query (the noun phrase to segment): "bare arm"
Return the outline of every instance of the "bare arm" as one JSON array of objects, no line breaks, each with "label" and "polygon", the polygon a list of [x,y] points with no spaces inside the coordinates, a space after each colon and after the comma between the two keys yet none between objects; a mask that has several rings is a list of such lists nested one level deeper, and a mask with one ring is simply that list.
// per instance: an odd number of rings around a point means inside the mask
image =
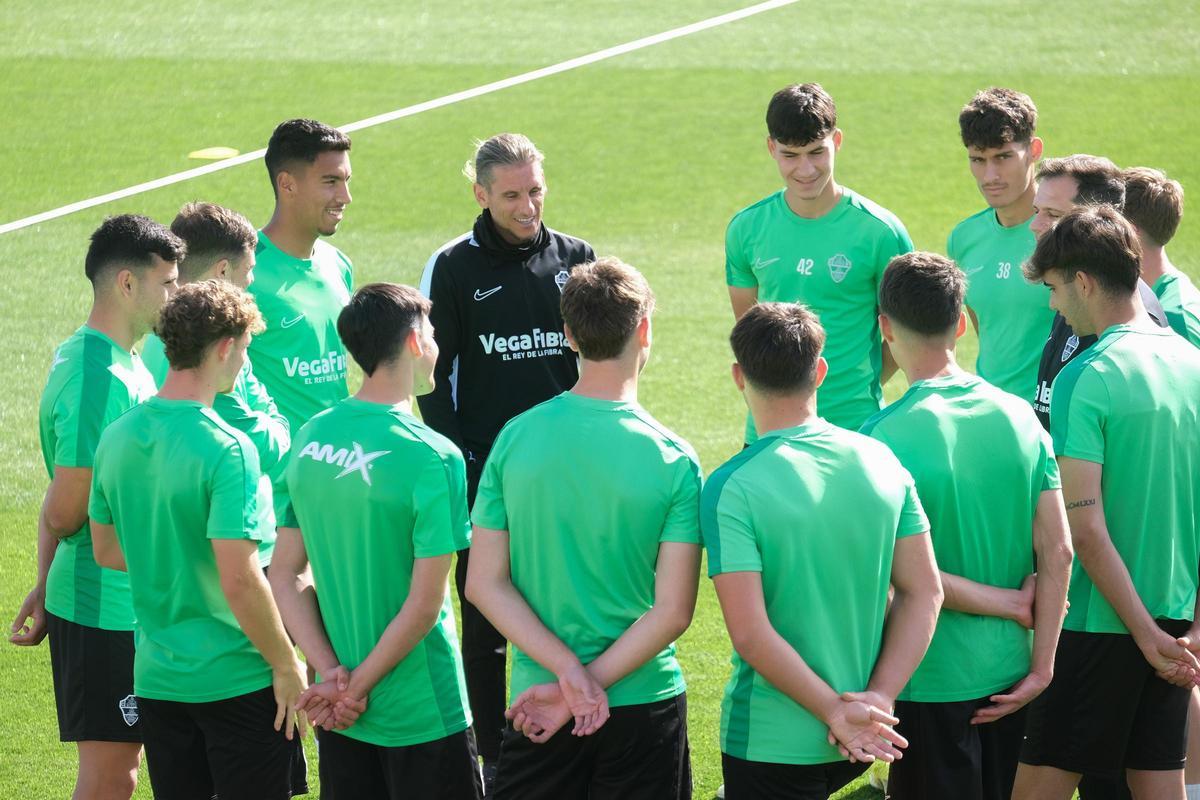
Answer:
[{"label": "bare arm", "polygon": [[1041,493],[1034,519],[1034,546],[1037,557],[1036,599],[1034,606],[1034,640],[1030,670],[1043,676],[1048,684],[1053,674],[1054,658],[1064,617],[1073,555],[1062,494],[1060,490],[1048,490]]},{"label": "bare arm", "polygon": [[278,532],[269,573],[269,584],[283,622],[310,665],[327,681],[331,672],[340,663],[329,640],[321,617],[304,542],[299,528],[281,527]]},{"label": "bare arm", "polygon": [[980,616],[992,616],[1015,621],[1027,628],[1033,628],[1033,602],[1035,594],[1035,581],[1027,580],[1020,590],[1008,589],[977,582],[964,577],[941,571],[940,575],[944,593],[944,608]]},{"label": "bare arm", "polygon": [[885,709],[842,697],[809,667],[801,655],[774,628],[766,612],[761,576],[759,572],[731,572],[714,576],[713,581],[732,643],[739,656],[767,681],[827,725],[833,736],[852,760],[871,761],[877,758],[890,762],[899,754],[894,745],[905,746],[905,742],[887,726],[896,722]]},{"label": "bare arm", "polygon": [[588,666],[588,670],[606,689],[643,665],[684,633],[691,622],[696,603],[701,549],[699,545],[671,542],[660,543],[655,575],[655,596],[654,605]]},{"label": "bare arm", "polygon": [[607,698],[602,687],[583,666],[575,654],[543,624],[511,581],[508,532],[474,526],[466,587],[467,597],[505,637],[558,678],[564,697],[576,720],[575,732],[581,735],[598,729],[608,717]]},{"label": "bare arm", "polygon": [[43,515],[47,530],[58,539],[69,537],[80,531],[88,521],[88,503],[92,479],[92,469],[84,467],[68,467],[56,466],[43,505]]},{"label": "bare arm", "polygon": [[1076,554],[1092,582],[1114,609],[1149,662],[1160,675],[1178,685],[1191,684],[1200,666],[1193,655],[1179,646],[1176,640],[1160,629],[1137,594],[1128,570],[1112,542],[1106,523],[1101,489],[1103,468],[1101,464],[1063,456],[1059,461],[1067,517]]},{"label": "bare arm", "polygon": [[123,572],[127,572],[127,565],[113,525],[100,523],[92,519],[90,524],[94,559],[99,566]]},{"label": "bare arm", "polygon": [[895,595],[887,619],[882,647],[868,686],[868,692],[880,695],[892,704],[923,658],[933,635],[943,596],[943,592],[928,532],[896,539],[891,579]]},{"label": "bare arm", "polygon": [[739,320],[751,307],[757,303],[758,297],[758,287],[738,287],[730,286],[728,289],[732,308],[735,320]]},{"label": "bare arm", "polygon": [[47,579],[60,539],[52,533],[46,520],[45,509],[45,502],[49,495],[48,491],[38,515],[36,548],[37,576],[35,584],[23,601],[10,628],[10,642],[20,646],[31,646],[39,644],[46,636],[46,620],[45,599]]},{"label": "bare arm", "polygon": [[295,725],[299,723],[302,737],[305,733],[303,716],[297,718],[297,703],[306,683],[303,669],[288,638],[265,577],[258,564],[256,541],[244,539],[213,539],[212,543],[222,591],[242,630],[271,667],[277,710],[275,730],[283,729],[288,739],[292,738]]},{"label": "bare arm", "polygon": [[386,627],[380,639],[362,663],[352,670],[349,693],[357,697],[366,697],[376,684],[409,654],[429,633],[436,622],[444,602],[452,556],[447,555],[414,559],[412,577],[409,592],[399,612]]}]

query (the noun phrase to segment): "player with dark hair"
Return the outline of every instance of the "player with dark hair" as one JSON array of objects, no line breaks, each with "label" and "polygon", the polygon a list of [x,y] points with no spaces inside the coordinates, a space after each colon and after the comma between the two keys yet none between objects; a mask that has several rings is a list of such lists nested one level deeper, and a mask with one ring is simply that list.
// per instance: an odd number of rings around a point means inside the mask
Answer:
[{"label": "player with dark hair", "polygon": [[[286,457],[290,444],[290,425],[255,374],[248,358],[230,392],[216,394],[212,409],[227,423],[247,436],[254,445],[259,455],[261,475],[258,490],[255,523],[258,533],[260,565],[265,569],[270,565],[275,539],[275,520],[272,485],[269,473]],[[253,283],[257,233],[241,214],[211,203],[195,202],[185,204],[170,227],[187,244],[187,255],[179,264],[181,284],[213,279],[224,280],[243,290]],[[149,334],[143,344],[143,360],[160,387],[170,368],[162,341],[157,335]]]},{"label": "player with dark hair", "polygon": [[93,556],[87,513],[94,456],[102,430],[129,409],[154,394],[154,381],[133,347],[157,320],[160,308],[176,288],[177,262],[185,256],[185,243],[160,224],[140,215],[108,217],[92,235],[83,270],[93,288],[93,303],[86,322],[56,349],[39,410],[42,453],[50,481],[38,520],[38,579],[12,623],[10,642],[34,646],[49,634],[60,740],[78,743],[79,766],[74,792],[79,797],[128,797],[134,792],[143,733],[134,692],[134,616],[126,574],[99,566]]},{"label": "player with dark hair", "polygon": [[968,279],[966,306],[979,338],[978,375],[999,388],[1030,401],[1040,350],[1053,318],[1038,290],[1023,280],[1020,268],[1036,243],[1030,226],[1034,219],[1035,167],[1043,152],[1043,141],[1036,136],[1037,110],[1029,96],[1010,89],[994,87],[978,92],[959,114],[960,133],[972,174],[988,208],[958,223],[947,241],[947,254],[962,268]]},{"label": "player with dark hair", "polygon": [[109,425],[97,446],[89,509],[96,562],[127,573],[138,638],[133,673],[152,786],[155,797],[244,799],[281,798],[308,791],[306,785],[294,786],[294,772],[302,757],[303,717],[297,720],[296,704],[305,687],[304,671],[287,636],[258,561],[254,519],[259,472],[257,450],[243,434],[224,423],[211,407],[216,394],[229,391],[242,368],[251,336],[263,326],[250,295],[224,281],[210,280],[184,286],[166,303],[157,326],[170,367],[160,392]]},{"label": "player with dark hair", "polygon": [[[522,134],[502,133],[479,143],[465,172],[472,181],[472,194],[481,211],[471,231],[443,245],[427,261],[420,289],[432,302],[430,316],[440,351],[433,391],[418,398],[423,421],[460,447],[466,460],[468,504],[473,505],[484,463],[501,428],[513,417],[571,387],[578,378],[577,360],[565,340],[559,302],[562,290],[574,267],[595,257],[587,242],[548,228],[542,220],[547,185],[542,165],[544,155]],[[500,750],[500,735],[505,726],[505,640],[464,595],[470,551],[461,550],[454,577],[462,605],[463,655],[479,750],[484,762],[485,781],[490,785]]]},{"label": "player with dark hair", "polygon": [[1195,623],[1200,552],[1200,530],[1194,525],[1200,504],[1200,352],[1172,332],[1149,324],[1138,296],[1141,251],[1133,228],[1115,208],[1101,206],[1073,210],[1042,236],[1025,270],[1028,279],[1046,284],[1051,304],[1080,335],[1099,335],[1098,341],[1064,368],[1055,381],[1050,419],[1076,558],[1068,599],[1070,604],[1055,659],[1055,676],[1049,687],[1030,707],[1013,798],[1069,799],[1083,773],[1126,779],[1135,797],[1182,800],[1188,696],[1200,672],[1200,631]]},{"label": "player with dark hair", "polygon": [[[875,309],[878,280],[891,257],[913,249],[907,230],[893,214],[840,184],[834,178],[835,155],[843,143],[833,100],[818,83],[788,86],[775,93],[767,109],[767,149],[785,183],[785,188],[735,214],[726,232],[726,281],[735,319],[740,319],[755,302],[804,302],[828,325],[830,377],[819,392],[823,418],[854,431],[882,405],[882,384],[895,370],[879,332]],[[747,421],[746,442],[755,439],[752,421]]]},{"label": "player with dark hair", "polygon": [[[1066,157],[1047,159],[1038,166],[1039,183],[1035,201],[1036,216],[1030,228],[1039,240],[1057,224],[1058,220],[1075,208],[1106,206],[1121,211],[1125,201],[1125,184],[1121,171],[1107,158],[1081,154]],[[1097,335],[1078,336],[1062,313],[1056,313],[1042,351],[1038,369],[1034,409],[1043,427],[1049,431],[1052,390],[1057,375],[1071,361],[1095,343]],[[1161,306],[1150,287],[1142,280],[1138,285],[1139,296],[1146,313],[1156,324],[1165,327],[1167,322]]]},{"label": "player with dark hair", "polygon": [[702,473],[692,448],[653,419],[636,401],[639,376],[649,357],[654,296],[642,274],[612,257],[575,268],[563,291],[562,310],[568,340],[580,359],[580,378],[573,388],[514,418],[504,427],[487,461],[472,515],[474,529],[466,596],[514,645],[510,712],[515,726],[504,735],[495,787],[496,800],[550,800],[601,796],[685,800],[692,796],[685,685],[673,644],[690,624],[696,599],[700,551],[698,507]]},{"label": "player with dark hair", "polygon": [[[896,703],[897,731],[910,741],[904,759],[891,765],[887,793],[896,800],[947,798],[1009,800],[1024,729],[1024,707],[1049,684],[1065,604],[1071,555],[1057,467],[1048,435],[1039,426],[1028,402],[960,369],[954,357],[956,339],[967,329],[963,306],[966,278],[954,261],[931,253],[910,253],[891,260],[880,286],[880,324],[897,362],[911,384],[904,395],[869,420],[861,431],[886,444],[912,475],[927,516],[946,599],[929,650]],[[1028,629],[1035,631],[1031,649]]]},{"label": "player with dark hair", "polygon": [[[909,474],[883,444],[820,419],[815,395],[829,368],[821,353],[826,337],[818,318],[798,303],[763,303],[746,311],[729,337],[734,354],[733,379],[749,406],[760,438],[709,476],[702,496],[701,521],[709,568],[734,649],[733,668],[722,705],[720,740],[726,800],[823,800],[865,770],[872,760],[894,761],[907,742],[894,731],[893,704],[924,654],[933,633],[943,592],[929,539],[929,526]],[[888,612],[889,585],[895,598]]]},{"label": "player with dark hair", "polygon": [[[270,582],[288,628],[321,679],[301,702],[317,697],[334,706],[337,729],[321,734],[320,771],[323,797],[329,800],[418,797],[433,800],[477,800],[481,795],[480,776],[447,582],[452,554],[470,543],[464,460],[455,445],[413,417],[410,398],[431,390],[437,351],[428,317],[430,302],[412,287],[377,282],[358,289],[338,318],[338,334],[365,376],[360,391],[310,420],[299,432],[287,472],[290,500],[283,514]],[[343,711],[348,705],[366,711],[344,728]],[[315,584],[321,594],[319,607],[311,589]]]}]

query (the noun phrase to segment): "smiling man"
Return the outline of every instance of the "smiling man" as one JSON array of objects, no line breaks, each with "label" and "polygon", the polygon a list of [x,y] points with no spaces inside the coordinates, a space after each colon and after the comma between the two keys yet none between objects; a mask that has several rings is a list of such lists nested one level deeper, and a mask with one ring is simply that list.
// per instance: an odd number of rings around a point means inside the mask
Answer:
[{"label": "smiling man", "polygon": [[[821,318],[828,331],[829,378],[817,393],[820,416],[837,425],[854,431],[882,406],[881,380],[886,381],[895,368],[882,342],[876,316],[876,296],[880,276],[893,256],[912,250],[912,242],[902,223],[890,212],[836,182],[834,172],[835,155],[843,141],[832,99],[819,84],[791,85],[775,93],[767,109],[768,147],[786,187],[735,214],[726,235],[726,278],[735,319],[739,319],[757,302],[802,302]],[[745,439],[750,444],[757,437],[749,419]]]},{"label": "smiling man", "polygon": [[[596,257],[587,242],[547,228],[541,220],[547,188],[542,166],[543,155],[526,136],[505,132],[479,144],[466,172],[473,182],[473,197],[482,210],[471,231],[443,245],[429,258],[419,288],[432,302],[430,316],[439,350],[433,391],[417,399],[424,422],[460,447],[466,460],[469,504],[473,504],[484,463],[499,431],[509,419],[573,386],[578,378],[578,364],[564,337],[559,298],[573,268]],[[505,720],[505,640],[470,603],[462,599],[463,650],[467,684],[486,781],[493,774]],[[455,580],[462,598],[469,550],[460,550]]]},{"label": "smiling man", "polygon": [[254,370],[295,432],[313,415],[347,397],[345,350],[337,334],[336,321],[352,290],[352,263],[342,252],[320,238],[334,235],[352,198],[348,186],[351,176],[350,139],[339,131],[314,120],[295,119],[283,122],[273,132],[264,157],[277,203],[271,219],[258,235],[254,281],[249,288],[265,321],[266,330],[252,341],[249,353]]},{"label": "smiling man", "polygon": [[1038,111],[1030,98],[1021,92],[995,87],[978,92],[962,110],[959,119],[961,137],[967,152],[970,169],[988,208],[960,222],[950,234],[946,252],[962,268],[968,279],[966,306],[979,337],[979,354],[976,367],[978,375],[1001,389],[1031,401],[1038,364],[1039,347],[1051,325],[1054,313],[1046,307],[1042,291],[1023,280],[1020,267],[1032,251],[1036,240],[1030,226],[1034,220],[1035,166],[1042,154],[1043,142],[1035,134]]}]

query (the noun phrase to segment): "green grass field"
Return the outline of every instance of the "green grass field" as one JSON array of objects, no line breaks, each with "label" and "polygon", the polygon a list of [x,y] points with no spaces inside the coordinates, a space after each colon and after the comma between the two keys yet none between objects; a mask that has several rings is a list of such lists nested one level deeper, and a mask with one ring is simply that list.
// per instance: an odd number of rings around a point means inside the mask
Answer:
[{"label": "green grass field", "polygon": [[[654,355],[644,378],[643,405],[694,444],[708,472],[739,449],[744,410],[728,376],[730,315],[723,280],[723,232],[732,213],[778,187],[779,178],[765,151],[763,113],[772,91],[789,82],[820,80],[837,100],[845,139],[836,170],[840,181],[898,213],[919,248],[941,250],[953,224],[982,206],[957,136],[957,110],[977,89],[994,84],[1019,87],[1038,102],[1047,155],[1098,152],[1123,165],[1159,166],[1191,189],[1200,185],[1196,130],[1200,130],[1200,12],[1191,0],[1094,3],[853,2],[801,3],[532,83],[355,133],[353,203],[334,242],[355,261],[357,281],[416,281],[431,250],[467,229],[477,211],[460,171],[473,141],[503,130],[524,131],[547,153],[547,222],[643,269],[659,296]],[[0,96],[10,143],[0,195],[0,224],[194,166],[185,154],[206,146],[263,147],[276,122],[299,115],[343,124],[731,11],[746,0],[694,0],[634,4],[606,0],[431,3],[367,0],[331,5],[302,0],[267,7],[225,0],[187,4],[62,0],[10,9],[0,19]],[[35,519],[46,481],[37,439],[37,403],[54,347],[82,322],[91,295],[81,267],[88,236],[105,214],[140,211],[167,223],[185,200],[206,199],[238,209],[260,225],[273,203],[263,166],[250,164],[0,236],[0,262],[5,268],[0,359],[12,368],[10,389],[0,397],[0,607],[6,625],[34,577]],[[58,744],[47,649],[0,648],[5,713],[0,724],[0,797],[67,797],[74,775],[74,747]],[[710,798],[721,781],[716,729],[730,649],[710,582],[703,580],[695,623],[678,645],[688,681],[697,798]],[[1200,226],[1186,219],[1170,250],[1177,264],[1200,277]],[[874,798],[878,793],[859,784],[843,797]],[[962,346],[964,363],[973,363],[974,342]],[[151,796],[144,773],[137,797]]]}]

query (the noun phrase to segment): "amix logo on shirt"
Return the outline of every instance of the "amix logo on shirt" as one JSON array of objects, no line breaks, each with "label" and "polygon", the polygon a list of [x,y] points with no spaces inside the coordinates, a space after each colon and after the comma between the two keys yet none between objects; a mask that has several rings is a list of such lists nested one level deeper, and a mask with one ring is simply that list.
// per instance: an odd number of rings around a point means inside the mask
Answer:
[{"label": "amix logo on shirt", "polygon": [[314,441],[307,444],[299,453],[299,458],[307,457],[315,461],[343,467],[342,471],[335,476],[335,480],[356,472],[367,485],[371,485],[370,470],[374,468],[372,462],[381,457],[390,454],[391,451],[381,451],[365,452],[359,443],[352,441],[352,449],[342,448],[335,449],[333,445],[323,444]]},{"label": "amix logo on shirt", "polygon": [[560,331],[543,331],[539,328],[534,328],[531,333],[502,337],[492,334],[480,334],[478,338],[486,354],[499,353],[504,361],[555,355],[561,355],[567,344],[565,334]]},{"label": "amix logo on shirt", "polygon": [[346,371],[346,358],[344,354],[330,350],[326,356],[311,360],[303,360],[298,357],[282,359],[286,373],[290,377],[301,376],[306,384],[338,381],[344,378]]}]

